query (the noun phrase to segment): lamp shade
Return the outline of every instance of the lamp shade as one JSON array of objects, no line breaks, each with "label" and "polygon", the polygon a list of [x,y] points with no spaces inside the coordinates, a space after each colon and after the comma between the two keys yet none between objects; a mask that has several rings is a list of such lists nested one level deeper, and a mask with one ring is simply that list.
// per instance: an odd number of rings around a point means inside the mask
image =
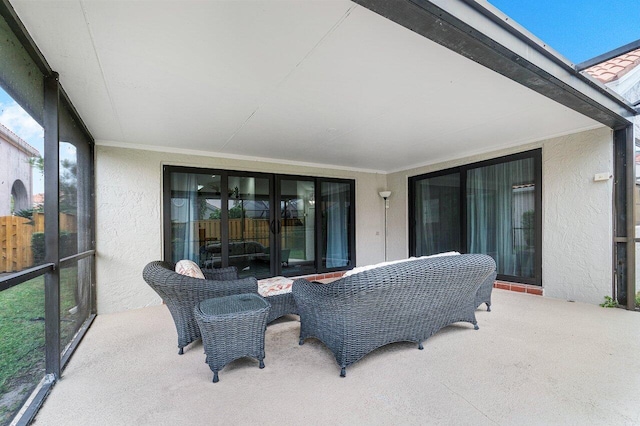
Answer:
[{"label": "lamp shade", "polygon": [[391,195],[391,191],[380,191],[379,194],[382,198],[386,199],[387,198]]}]

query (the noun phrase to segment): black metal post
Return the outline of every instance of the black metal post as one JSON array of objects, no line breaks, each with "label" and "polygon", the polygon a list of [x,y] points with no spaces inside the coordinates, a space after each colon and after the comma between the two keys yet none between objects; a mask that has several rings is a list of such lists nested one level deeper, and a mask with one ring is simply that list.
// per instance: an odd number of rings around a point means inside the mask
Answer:
[{"label": "black metal post", "polygon": [[629,125],[624,130],[624,136],[626,155],[626,185],[625,189],[626,197],[626,204],[625,206],[627,218],[626,229],[626,247],[628,263],[627,264],[626,283],[625,281],[627,295],[626,308],[630,310],[635,309],[635,296],[636,266],[635,228],[636,230],[635,201],[635,181],[636,177],[635,154],[635,146],[633,134],[633,125]]},{"label": "black metal post", "polygon": [[615,273],[614,292],[615,298],[619,304],[624,306],[628,309],[635,309],[635,220],[634,211],[635,165],[633,130],[631,125],[614,131],[614,205],[615,209],[614,226],[615,233],[614,238]]},{"label": "black metal post", "polygon": [[45,78],[44,85],[44,155],[45,199],[44,207],[45,215],[45,261],[54,265],[53,270],[45,274],[45,331],[46,353],[46,373],[53,375],[55,379],[60,378],[61,366],[60,333],[60,286],[59,263],[59,248],[58,244],[59,234],[59,105],[60,94],[58,74],[54,72]]}]

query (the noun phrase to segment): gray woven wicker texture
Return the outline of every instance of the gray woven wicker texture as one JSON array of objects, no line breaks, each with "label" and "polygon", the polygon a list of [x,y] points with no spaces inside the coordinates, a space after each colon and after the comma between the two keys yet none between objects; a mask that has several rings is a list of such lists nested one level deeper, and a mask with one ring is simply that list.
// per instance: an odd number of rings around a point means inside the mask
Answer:
[{"label": "gray woven wicker texture", "polygon": [[194,307],[200,302],[207,299],[237,294],[258,292],[257,278],[251,277],[239,279],[235,267],[225,268],[205,271],[205,280],[185,276],[174,272],[174,265],[170,263],[161,261],[154,261],[145,266],[143,273],[143,278],[156,292],[163,300],[167,306],[173,318],[178,336],[178,343],[179,353],[182,354],[185,347],[201,337],[201,333],[194,316]]},{"label": "gray woven wicker texture", "polygon": [[252,357],[258,359],[260,368],[264,368],[264,356],[265,331],[270,307],[269,303],[257,294],[242,294],[206,300],[198,304],[194,309],[194,315],[202,334],[202,340],[207,363],[214,374],[212,382],[218,382],[218,373],[225,365],[234,360],[243,357]]},{"label": "gray woven wicker texture", "polygon": [[[175,265],[171,263],[160,261],[154,261],[146,265],[143,271],[143,278],[165,302],[174,320],[178,336],[178,343],[179,353],[182,354],[185,347],[201,337],[200,331],[194,318],[193,309],[200,302],[207,299],[235,294],[250,293],[258,293],[257,280],[253,277],[239,279],[236,267],[203,270],[206,280],[197,279],[178,274],[174,271]],[[292,293],[285,293],[264,298],[272,305],[266,322],[270,322],[285,315],[298,313]]]},{"label": "gray woven wicker texture", "polygon": [[[316,284],[303,279],[294,280],[293,294],[298,307],[301,322],[300,345],[306,338],[314,337],[323,342],[333,353],[343,376],[347,367],[375,349],[390,343],[402,341],[416,342],[422,348],[422,342],[442,328],[456,322],[465,321],[476,325],[475,308],[482,303],[490,304],[490,293],[496,269],[495,261],[488,255],[467,254],[410,261],[382,267],[352,275],[327,284]],[[484,293],[478,296],[478,290],[484,285]]]}]

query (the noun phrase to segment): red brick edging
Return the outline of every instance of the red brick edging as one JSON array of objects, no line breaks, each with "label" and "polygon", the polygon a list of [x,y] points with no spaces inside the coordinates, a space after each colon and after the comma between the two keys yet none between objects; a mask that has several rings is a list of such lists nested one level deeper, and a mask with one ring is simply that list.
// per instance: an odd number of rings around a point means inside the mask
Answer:
[{"label": "red brick edging", "polygon": [[543,289],[538,286],[517,283],[513,283],[501,281],[494,281],[494,288],[524,293],[542,296],[543,294]]}]

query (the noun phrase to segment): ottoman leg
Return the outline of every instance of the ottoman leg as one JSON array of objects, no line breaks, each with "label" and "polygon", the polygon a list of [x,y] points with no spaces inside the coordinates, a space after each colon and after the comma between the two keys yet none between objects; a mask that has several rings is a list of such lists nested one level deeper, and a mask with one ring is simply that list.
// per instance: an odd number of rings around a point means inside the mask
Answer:
[{"label": "ottoman leg", "polygon": [[217,383],[219,381],[218,372],[219,371],[214,371],[213,382],[213,383]]},{"label": "ottoman leg", "polygon": [[263,359],[260,359],[259,362],[259,368],[262,369],[266,366],[265,365]]}]

